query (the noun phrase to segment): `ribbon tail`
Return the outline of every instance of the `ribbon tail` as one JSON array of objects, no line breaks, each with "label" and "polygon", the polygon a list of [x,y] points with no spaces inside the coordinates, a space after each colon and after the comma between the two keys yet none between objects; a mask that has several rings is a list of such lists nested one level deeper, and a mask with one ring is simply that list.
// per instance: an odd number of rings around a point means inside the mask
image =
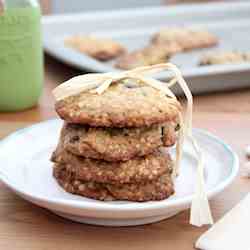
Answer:
[{"label": "ribbon tail", "polygon": [[191,136],[191,141],[195,150],[198,155],[198,165],[196,175],[196,188],[194,197],[192,201],[191,208],[190,220],[190,224],[200,227],[200,226],[209,224],[213,224],[213,220],[206,191],[205,187],[204,176],[204,170],[203,157],[201,152],[200,151],[195,139]]},{"label": "ribbon tail", "polygon": [[[213,224],[213,220],[209,205],[209,202],[206,194],[204,185],[198,185],[195,196],[192,201],[190,219],[190,224],[194,225],[199,227],[204,225]],[[199,180],[196,181],[199,182]]]}]

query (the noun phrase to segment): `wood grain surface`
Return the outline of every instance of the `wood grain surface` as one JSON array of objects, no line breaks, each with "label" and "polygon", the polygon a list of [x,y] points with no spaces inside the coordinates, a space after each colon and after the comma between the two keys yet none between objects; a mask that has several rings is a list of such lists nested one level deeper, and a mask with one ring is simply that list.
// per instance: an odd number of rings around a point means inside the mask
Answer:
[{"label": "wood grain surface", "polygon": [[[81,249],[102,250],[111,250],[144,249],[164,250],[168,249],[187,250],[192,249],[195,241],[208,227],[196,228],[188,224],[190,212],[186,211],[170,219],[150,225],[121,228],[109,228],[86,225],[72,222],[61,218],[44,209],[40,208],[25,201],[0,184],[0,249],[7,250],[64,250],[68,249],[75,250]],[[194,99],[194,126],[206,129],[220,137],[230,144],[239,154],[242,167],[245,160],[244,153],[245,146],[250,143],[250,89],[238,91],[197,96]],[[50,91],[61,82],[80,72],[58,62],[50,57],[46,56],[44,92],[37,107],[18,113],[0,113],[0,138],[17,129],[33,123],[52,118],[56,116],[53,107],[53,99]],[[216,220],[238,202],[250,189],[250,180],[242,178],[241,173],[229,188],[211,201],[212,212]]]}]

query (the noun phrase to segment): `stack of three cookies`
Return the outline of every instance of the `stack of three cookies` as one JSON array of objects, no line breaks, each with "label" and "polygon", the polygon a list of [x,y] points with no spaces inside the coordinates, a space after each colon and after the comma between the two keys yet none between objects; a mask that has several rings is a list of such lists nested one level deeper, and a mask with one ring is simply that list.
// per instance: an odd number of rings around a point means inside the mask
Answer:
[{"label": "stack of three cookies", "polygon": [[54,176],[59,184],[68,192],[99,200],[121,200],[138,201],[161,200],[167,198],[175,192],[172,177],[173,163],[168,153],[162,147],[169,147],[175,144],[178,125],[177,118],[180,107],[178,101],[167,98],[160,91],[148,86],[121,82],[113,85],[101,95],[84,92],[56,103],[56,110],[60,117],[65,120],[61,133],[58,145],[52,156],[52,160],[55,164],[53,170]]}]

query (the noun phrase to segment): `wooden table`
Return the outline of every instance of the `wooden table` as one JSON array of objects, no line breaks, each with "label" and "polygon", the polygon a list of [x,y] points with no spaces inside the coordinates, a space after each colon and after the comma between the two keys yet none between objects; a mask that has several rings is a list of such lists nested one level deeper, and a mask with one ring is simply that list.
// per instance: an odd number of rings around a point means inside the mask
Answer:
[{"label": "wooden table", "polygon": [[[82,249],[103,250],[152,249],[157,250],[176,249],[184,250],[193,249],[193,243],[206,228],[195,228],[188,224],[189,211],[185,211],[170,219],[150,225],[122,228],[107,228],[80,224],[68,221],[23,200],[0,184],[0,249],[7,250],[45,250],[68,249],[75,250]],[[194,97],[194,126],[207,129],[225,140],[239,153],[241,164],[245,161],[243,152],[244,148],[250,141],[250,89],[246,90],[200,96]],[[44,92],[38,107],[19,113],[10,113],[0,114],[0,137],[20,127],[51,118],[56,116],[53,107],[53,99],[50,91],[61,82],[80,72],[66,66],[47,56],[45,67],[45,85]],[[250,180],[244,179],[240,174],[229,188],[210,202],[215,220],[219,218],[242,198],[250,189]]]}]

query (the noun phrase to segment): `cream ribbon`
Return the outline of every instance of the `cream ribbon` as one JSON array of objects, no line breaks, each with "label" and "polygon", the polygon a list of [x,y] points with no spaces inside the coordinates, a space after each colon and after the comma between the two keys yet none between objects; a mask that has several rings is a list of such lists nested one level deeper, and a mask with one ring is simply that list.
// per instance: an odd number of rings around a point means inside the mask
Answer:
[{"label": "cream ribbon", "polygon": [[[149,66],[141,67],[119,73],[109,73],[87,74],[75,77],[63,83],[53,90],[53,94],[56,100],[59,101],[68,97],[73,96],[85,91],[101,95],[113,83],[123,80],[132,79],[148,85],[164,93],[167,97],[175,99],[177,98],[169,88],[175,84],[178,83],[182,89],[187,99],[187,107],[185,115],[185,121],[183,121],[182,114],[179,114],[180,124],[181,126],[179,140],[177,141],[177,145],[175,174],[178,175],[179,167],[182,155],[184,139],[189,139],[197,156],[197,161],[198,165],[197,170],[196,192],[192,201],[191,210],[190,223],[194,225],[199,226],[206,224],[212,224],[213,222],[205,189],[203,160],[201,151],[196,141],[192,135],[192,116],[193,98],[187,84],[183,78],[179,69],[174,65],[170,63],[165,63]],[[167,84],[151,77],[149,76],[165,70],[170,72],[175,75]]]}]

